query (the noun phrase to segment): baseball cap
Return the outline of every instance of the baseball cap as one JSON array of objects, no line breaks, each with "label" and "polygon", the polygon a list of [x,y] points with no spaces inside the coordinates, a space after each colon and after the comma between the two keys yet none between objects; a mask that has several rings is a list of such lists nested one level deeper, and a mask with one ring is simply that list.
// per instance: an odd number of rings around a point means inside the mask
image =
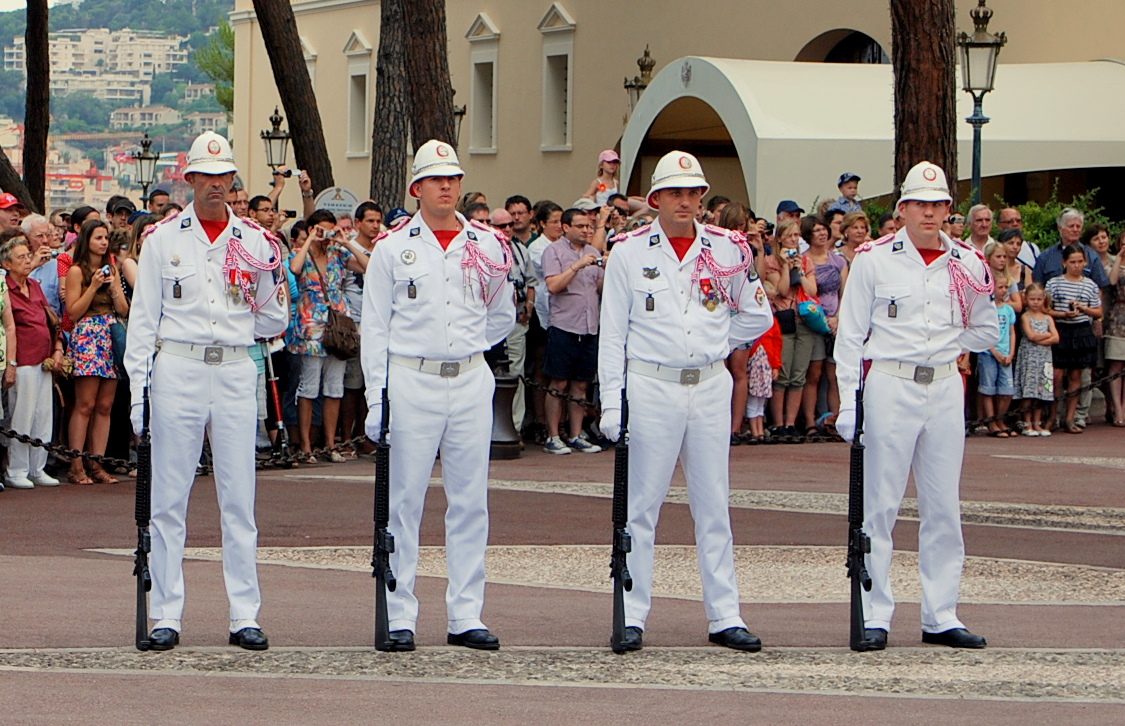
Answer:
[{"label": "baseball cap", "polygon": [[599,162],[619,162],[620,158],[616,151],[610,149],[602,151],[599,155]]},{"label": "baseball cap", "polygon": [[841,186],[846,183],[852,181],[861,181],[861,177],[856,174],[850,172],[846,172],[841,174],[838,181],[837,186]]},{"label": "baseball cap", "polygon": [[778,204],[776,214],[787,213],[804,213],[804,211],[795,201],[789,200],[784,200]]},{"label": "baseball cap", "polygon": [[392,209],[386,214],[384,222],[386,226],[391,227],[398,223],[397,222],[403,218],[410,218],[412,215],[405,208],[397,207]]},{"label": "baseball cap", "polygon": [[162,183],[155,186],[152,190],[149,195],[150,197],[157,194],[162,194],[170,196],[171,192],[170,185]]},{"label": "baseball cap", "polygon": [[8,209],[17,206],[24,206],[17,197],[9,193],[0,194],[0,209]]},{"label": "baseball cap", "polygon": [[136,207],[132,201],[126,198],[120,198],[114,202],[109,211],[112,215],[123,210],[127,210],[131,214],[137,211]]}]

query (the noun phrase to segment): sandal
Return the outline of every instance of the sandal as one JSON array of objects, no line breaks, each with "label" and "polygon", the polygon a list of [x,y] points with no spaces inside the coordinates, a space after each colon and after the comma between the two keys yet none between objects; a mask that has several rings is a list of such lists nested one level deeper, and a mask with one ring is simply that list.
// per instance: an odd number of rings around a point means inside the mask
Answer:
[{"label": "sandal", "polygon": [[87,474],[84,469],[79,468],[78,470],[72,468],[68,473],[67,480],[69,483],[77,485],[91,485],[95,483]]},{"label": "sandal", "polygon": [[992,437],[1001,438],[1009,438],[1009,435],[1007,431],[999,429],[988,432],[988,436]]},{"label": "sandal", "polygon": [[1073,421],[1066,421],[1065,426],[1066,432],[1072,434],[1080,434],[1084,432],[1084,429],[1080,427]]},{"label": "sandal", "polygon": [[111,475],[101,467],[97,466],[98,467],[91,467],[88,473],[94,482],[101,484],[116,484],[119,480]]}]

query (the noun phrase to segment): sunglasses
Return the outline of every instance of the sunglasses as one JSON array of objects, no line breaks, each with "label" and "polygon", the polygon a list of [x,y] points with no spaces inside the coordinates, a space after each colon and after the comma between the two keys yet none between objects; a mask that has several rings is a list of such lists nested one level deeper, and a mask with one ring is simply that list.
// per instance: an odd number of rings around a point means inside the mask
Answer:
[{"label": "sunglasses", "polygon": [[514,226],[513,225],[512,221],[507,223],[496,224],[492,225],[496,228],[501,229]]}]

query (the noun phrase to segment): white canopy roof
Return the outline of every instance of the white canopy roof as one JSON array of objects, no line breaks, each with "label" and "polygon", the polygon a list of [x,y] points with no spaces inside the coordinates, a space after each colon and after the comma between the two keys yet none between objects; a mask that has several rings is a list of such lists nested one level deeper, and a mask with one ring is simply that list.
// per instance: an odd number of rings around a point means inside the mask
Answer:
[{"label": "white canopy roof", "polygon": [[[718,117],[735,146],[753,207],[767,216],[781,199],[793,199],[806,206],[834,191],[836,176],[845,171],[860,175],[862,196],[872,197],[891,192],[893,173],[893,66],[760,61],[687,56],[669,64],[656,75],[636,106],[622,137],[622,179],[629,180],[643,142],[663,110],[680,99],[697,99],[712,107],[714,114],[696,101],[685,106],[697,116]],[[984,112],[991,120],[983,129],[982,177],[1054,169],[1125,166],[1125,62],[1106,59],[1091,62],[999,65],[993,91],[985,97]],[[658,135],[665,143],[725,140],[723,130],[678,123],[662,125]],[[958,124],[959,174],[963,179],[971,176],[972,128],[961,119]],[[972,100],[968,93],[958,92],[958,119],[972,115]],[[642,190],[647,191],[648,179],[642,179]]]}]

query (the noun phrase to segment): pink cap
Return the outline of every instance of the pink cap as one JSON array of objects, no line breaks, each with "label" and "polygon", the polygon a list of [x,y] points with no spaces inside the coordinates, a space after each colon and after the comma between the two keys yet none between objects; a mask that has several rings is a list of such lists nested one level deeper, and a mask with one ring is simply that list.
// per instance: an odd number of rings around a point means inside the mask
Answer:
[{"label": "pink cap", "polygon": [[599,155],[599,162],[620,162],[619,154],[611,149],[603,150]]}]

